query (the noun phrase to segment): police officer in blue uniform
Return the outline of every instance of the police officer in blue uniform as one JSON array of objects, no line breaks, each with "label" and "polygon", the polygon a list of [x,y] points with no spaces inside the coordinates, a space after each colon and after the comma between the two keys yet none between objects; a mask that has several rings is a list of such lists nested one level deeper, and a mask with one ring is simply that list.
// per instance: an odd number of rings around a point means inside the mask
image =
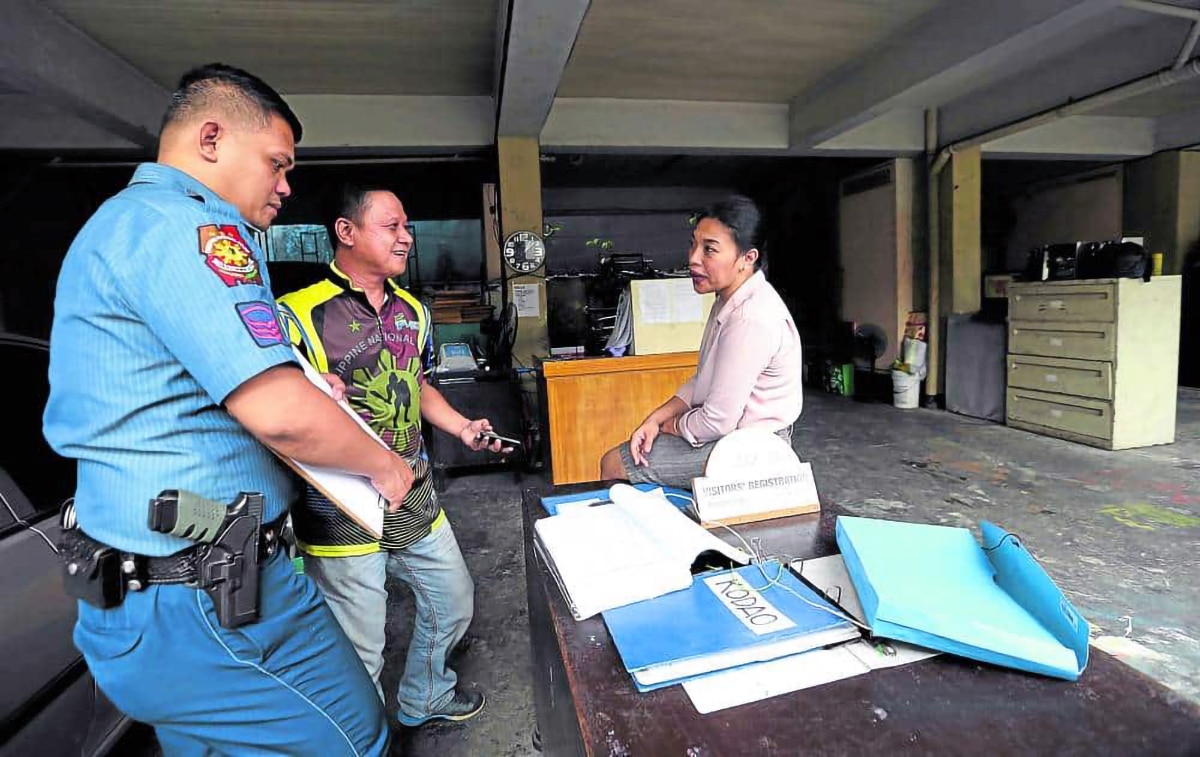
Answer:
[{"label": "police officer in blue uniform", "polygon": [[[58,284],[51,344],[51,393],[45,414],[45,435],[59,453],[78,460],[78,481],[65,572],[68,589],[81,598],[74,637],[101,689],[129,716],[153,725],[166,754],[378,755],[387,749],[388,727],[375,687],[311,580],[297,574],[276,541],[282,519],[299,491],[271,450],[306,464],[344,469],[367,477],[388,501],[400,503],[413,481],[406,461],[376,443],[304,377],[277,322],[262,252],[253,233],[268,228],[290,191],[287,179],[302,126],[280,95],[254,75],[214,63],[185,73],[164,117],[157,162],[138,166],[128,187],[105,203],[79,233],[66,256]],[[194,517],[216,512],[211,528],[181,527],[196,502],[238,503],[234,509],[197,508]]]}]

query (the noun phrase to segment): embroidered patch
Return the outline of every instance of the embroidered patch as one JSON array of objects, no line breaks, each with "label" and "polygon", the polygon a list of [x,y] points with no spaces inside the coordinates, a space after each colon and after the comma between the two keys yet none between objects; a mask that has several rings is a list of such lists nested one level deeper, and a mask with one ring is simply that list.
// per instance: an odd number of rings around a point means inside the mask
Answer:
[{"label": "embroidered patch", "polygon": [[235,306],[243,323],[259,347],[268,347],[286,343],[273,309],[268,303],[260,301],[236,303]]},{"label": "embroidered patch", "polygon": [[418,330],[419,328],[419,322],[416,320],[408,320],[404,313],[399,313],[394,316],[393,320],[395,328],[399,330],[407,329]]},{"label": "embroidered patch", "polygon": [[235,225],[205,225],[198,228],[200,253],[205,259],[206,264],[229,288],[244,284],[259,285],[263,284],[256,259]]}]

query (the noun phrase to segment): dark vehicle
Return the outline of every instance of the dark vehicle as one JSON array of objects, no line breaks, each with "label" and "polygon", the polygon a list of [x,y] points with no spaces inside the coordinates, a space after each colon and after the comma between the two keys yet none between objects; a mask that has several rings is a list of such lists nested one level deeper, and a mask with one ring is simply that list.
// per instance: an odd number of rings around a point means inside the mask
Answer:
[{"label": "dark vehicle", "polygon": [[0,452],[0,681],[0,755],[100,755],[108,752],[131,724],[99,691],[71,637],[77,613],[74,600],[65,595],[57,551],[60,505],[75,492],[75,462],[56,456],[42,435],[42,414],[48,395],[48,344],[41,340],[0,333],[0,365],[18,389],[5,400],[2,416],[8,441]]}]

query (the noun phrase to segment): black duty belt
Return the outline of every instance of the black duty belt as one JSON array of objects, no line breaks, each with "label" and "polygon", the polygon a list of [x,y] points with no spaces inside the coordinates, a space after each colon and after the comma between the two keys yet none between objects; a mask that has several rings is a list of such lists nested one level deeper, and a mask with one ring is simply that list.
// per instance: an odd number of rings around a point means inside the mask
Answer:
[{"label": "black duty belt", "polygon": [[[63,534],[64,542],[71,541],[80,544],[76,549],[79,554],[115,553],[124,567],[123,572],[131,583],[128,588],[135,591],[153,584],[199,584],[199,557],[206,545],[200,544],[188,547],[172,555],[159,557],[141,555],[113,549],[84,533],[81,529],[76,528]],[[282,533],[287,515],[286,511],[282,516],[260,527],[258,551],[259,562],[263,562],[275,554],[283,544]],[[69,573],[71,567],[69,562],[67,568]]]},{"label": "black duty belt", "polygon": [[150,502],[149,527],[155,531],[192,539],[196,544],[167,557],[154,557],[123,551],[97,541],[78,528],[71,505],[63,506],[61,551],[64,567],[64,587],[68,594],[103,610],[121,605],[129,592],[139,592],[154,584],[185,584],[206,592],[212,599],[219,623],[229,629],[257,620],[260,566],[279,550],[286,514],[264,524],[260,520],[264,502],[262,493],[244,491],[228,506],[182,490],[166,490]]},{"label": "black duty belt", "polygon": [[[128,556],[142,563],[147,584],[185,584],[198,583],[198,569],[199,555],[204,545],[194,545],[174,554],[163,557],[154,557],[134,555]],[[260,527],[259,544],[259,562],[262,563],[275,554],[282,544],[282,533],[287,515],[286,511],[282,516]],[[80,534],[85,538],[90,538],[84,534]]]}]

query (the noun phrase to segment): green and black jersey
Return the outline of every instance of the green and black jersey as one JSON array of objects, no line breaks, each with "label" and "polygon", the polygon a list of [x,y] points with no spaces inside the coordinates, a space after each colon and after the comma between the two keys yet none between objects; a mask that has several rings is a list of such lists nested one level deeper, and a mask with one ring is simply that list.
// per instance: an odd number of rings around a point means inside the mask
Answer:
[{"label": "green and black jersey", "polygon": [[416,298],[390,281],[391,290],[378,313],[357,287],[332,263],[328,277],[320,282],[278,299],[281,322],[292,343],[302,350],[317,370],[339,376],[346,385],[347,400],[363,420],[397,453],[411,464],[415,480],[399,511],[386,513],[381,542],[344,514],[322,494],[309,486],[304,504],[293,511],[293,525],[301,550],[316,556],[348,556],[366,554],[381,549],[401,549],[425,537],[442,518],[433,488],[429,462],[424,450],[421,435],[420,390],[430,365],[432,346],[429,311]]}]

